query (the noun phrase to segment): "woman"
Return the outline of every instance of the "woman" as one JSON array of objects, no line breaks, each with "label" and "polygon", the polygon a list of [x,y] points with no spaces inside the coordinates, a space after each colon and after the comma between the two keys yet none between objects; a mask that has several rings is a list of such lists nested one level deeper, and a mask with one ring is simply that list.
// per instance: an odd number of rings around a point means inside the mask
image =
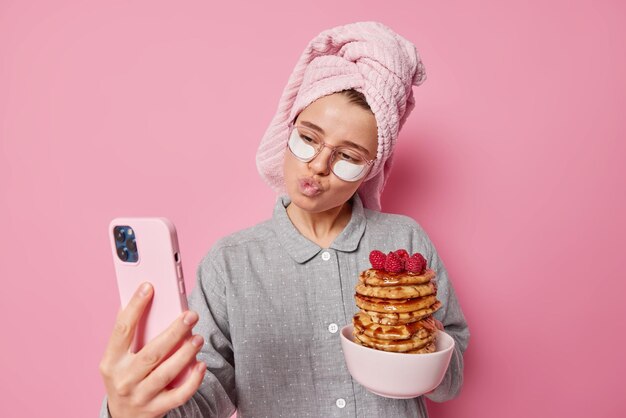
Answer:
[{"label": "woman", "polygon": [[[370,393],[350,378],[341,352],[338,329],[350,322],[357,308],[352,297],[359,272],[369,267],[369,252],[376,249],[386,252],[403,248],[411,253],[420,252],[437,273],[438,297],[444,305],[434,315],[442,328],[456,339],[456,349],[442,384],[426,396],[440,402],[456,396],[462,384],[463,355],[470,334],[444,266],[428,236],[416,221],[406,216],[380,213],[380,194],[388,176],[396,136],[414,105],[411,86],[423,83],[425,73],[414,46],[379,22],[358,22],[324,31],[309,43],[285,89],[277,112],[257,152],[257,165],[262,176],[279,194],[271,219],[218,240],[198,265],[196,286],[189,297],[189,311],[174,322],[168,332],[150,342],[138,354],[128,354],[133,327],[152,295],[150,287],[144,296],[139,293],[121,313],[100,366],[107,390],[100,416],[128,417],[230,417],[236,408],[239,416],[270,417],[289,416],[428,417],[422,397],[406,400],[387,399]],[[199,369],[181,387],[169,392],[162,388],[197,354]],[[166,361],[162,359],[192,327],[196,336],[188,341]]]}]

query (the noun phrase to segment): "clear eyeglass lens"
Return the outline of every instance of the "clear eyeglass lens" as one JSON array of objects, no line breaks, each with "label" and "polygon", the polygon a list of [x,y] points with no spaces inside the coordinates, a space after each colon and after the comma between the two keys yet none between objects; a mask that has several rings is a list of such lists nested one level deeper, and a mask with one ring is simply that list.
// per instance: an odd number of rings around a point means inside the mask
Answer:
[{"label": "clear eyeglass lens", "polygon": [[[336,150],[335,157],[331,165],[331,169],[336,176],[346,181],[356,181],[362,177],[367,167],[367,163],[354,151],[348,148],[340,148]],[[288,145],[293,154],[299,159],[306,162],[310,161],[316,154],[322,145],[320,141],[317,140],[313,134],[308,134],[305,132],[300,132],[294,127],[289,138]]]},{"label": "clear eyeglass lens", "polygon": [[315,142],[308,141],[299,134],[298,130],[294,128],[291,133],[288,144],[290,149],[294,154],[298,158],[302,160],[308,160],[313,158],[316,153],[317,149],[315,146]]}]

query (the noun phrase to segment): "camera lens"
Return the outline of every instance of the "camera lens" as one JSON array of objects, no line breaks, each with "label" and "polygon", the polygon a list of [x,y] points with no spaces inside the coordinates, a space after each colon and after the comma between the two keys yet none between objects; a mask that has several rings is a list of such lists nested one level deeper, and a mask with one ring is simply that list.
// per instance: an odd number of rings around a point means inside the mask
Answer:
[{"label": "camera lens", "polygon": [[129,250],[133,252],[137,251],[136,242],[134,239],[134,238],[128,238],[126,241],[126,245]]},{"label": "camera lens", "polygon": [[128,252],[125,247],[118,247],[117,250],[118,257],[123,261],[127,261],[128,257]]},{"label": "camera lens", "polygon": [[115,240],[118,242],[123,243],[125,239],[125,236],[123,228],[119,226],[117,226],[114,228],[114,232]]}]

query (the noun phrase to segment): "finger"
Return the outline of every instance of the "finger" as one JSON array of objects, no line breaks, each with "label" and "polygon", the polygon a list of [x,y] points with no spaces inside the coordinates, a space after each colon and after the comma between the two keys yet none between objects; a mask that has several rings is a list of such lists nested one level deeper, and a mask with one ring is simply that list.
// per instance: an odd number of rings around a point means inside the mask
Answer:
[{"label": "finger", "polygon": [[127,354],[133,339],[136,327],[139,320],[150,300],[153,293],[153,289],[151,284],[146,282],[135,291],[135,293],[128,303],[126,307],[118,312],[114,329],[109,339],[106,352],[105,357],[109,356],[109,360],[115,360]]},{"label": "finger", "polygon": [[191,329],[198,319],[198,314],[193,311],[185,311],[165,330],[158,335],[141,349],[132,359],[130,369],[134,375],[133,378],[137,381],[141,381],[154,369],[178,346],[187,338],[191,336]]},{"label": "finger", "polygon": [[139,388],[142,393],[144,393],[147,399],[151,399],[157,396],[170,382],[176,378],[187,365],[195,359],[197,353],[203,345],[204,340],[199,334],[187,339],[182,346],[156,368],[140,383]]},{"label": "finger", "polygon": [[195,364],[193,371],[180,387],[164,391],[155,398],[154,403],[155,407],[159,410],[171,410],[183,404],[189,400],[198,389],[201,384],[206,371],[206,365],[200,361]]}]

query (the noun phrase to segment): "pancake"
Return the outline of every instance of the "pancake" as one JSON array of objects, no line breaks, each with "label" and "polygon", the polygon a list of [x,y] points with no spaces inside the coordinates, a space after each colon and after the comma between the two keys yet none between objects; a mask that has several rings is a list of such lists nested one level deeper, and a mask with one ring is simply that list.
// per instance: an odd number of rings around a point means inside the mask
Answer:
[{"label": "pancake", "polygon": [[403,325],[418,321],[427,317],[438,310],[443,305],[438,299],[434,304],[429,307],[411,312],[397,313],[383,313],[365,310],[361,309],[362,312],[367,314],[373,322],[385,325]]},{"label": "pancake", "polygon": [[[419,349],[411,350],[401,353],[402,354],[419,354],[432,353],[436,351],[436,342],[432,342]],[[366,345],[360,341],[360,340],[355,337],[353,340],[353,342],[364,347],[371,348],[373,348]]]},{"label": "pancake", "polygon": [[436,294],[437,290],[436,286],[434,282],[431,282],[423,284],[403,285],[399,286],[372,286],[360,283],[355,287],[356,293],[361,295],[379,298],[396,299],[408,299]]},{"label": "pancake", "polygon": [[389,352],[412,354],[432,353],[436,351],[435,341],[438,330],[436,321],[431,315],[443,306],[437,298],[436,272],[428,267],[425,259],[421,253],[410,254],[406,249],[400,249],[386,254],[378,250],[372,250],[369,257],[372,268],[362,271],[355,287],[354,299],[360,311],[353,316],[353,341],[357,344],[373,349]]},{"label": "pancake", "polygon": [[411,312],[430,307],[437,301],[436,295],[430,295],[422,297],[406,299],[400,299],[394,300],[381,298],[377,298],[355,294],[354,297],[357,306],[363,310],[384,313],[402,313]]},{"label": "pancake", "polygon": [[370,315],[360,312],[353,317],[353,323],[356,331],[367,335],[371,337],[386,340],[390,339],[395,340],[400,340],[409,339],[416,335],[421,338],[426,338],[437,329],[432,317],[428,317],[419,321],[413,322],[406,325],[396,325],[394,326],[378,324],[372,321]]},{"label": "pancake", "polygon": [[359,276],[359,281],[363,284],[371,286],[395,286],[402,285],[423,284],[428,282],[435,277],[435,271],[431,269],[427,269],[421,274],[412,273],[405,271],[398,273],[387,272],[383,270],[370,268],[370,269],[363,271]]},{"label": "pancake", "polygon": [[414,354],[417,354],[432,353],[436,351],[436,346],[435,342],[431,342],[433,343],[428,344],[422,348],[414,350],[410,350],[404,353]]},{"label": "pancake", "polygon": [[358,339],[363,345],[380,350],[394,352],[398,352],[402,353],[420,349],[435,341],[435,337],[436,333],[431,333],[425,338],[421,338],[417,336],[404,340],[385,340],[371,337],[363,333],[359,333],[355,331],[354,334],[355,339]]}]

